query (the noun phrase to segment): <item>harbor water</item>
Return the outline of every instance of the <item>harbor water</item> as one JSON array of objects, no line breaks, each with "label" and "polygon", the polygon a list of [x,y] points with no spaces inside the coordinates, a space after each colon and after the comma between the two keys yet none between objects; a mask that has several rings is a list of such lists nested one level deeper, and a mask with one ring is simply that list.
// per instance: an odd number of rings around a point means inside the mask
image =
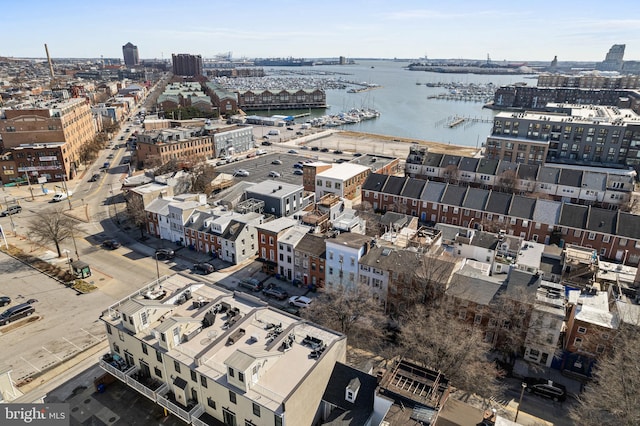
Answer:
[{"label": "harbor water", "polygon": [[[288,114],[306,112],[310,112],[313,118],[326,114],[338,114],[354,108],[371,108],[381,112],[378,118],[344,126],[343,129],[397,137],[470,146],[478,146],[484,142],[490,133],[494,111],[483,108],[484,102],[441,99],[435,97],[450,90],[445,86],[449,83],[457,83],[463,86],[492,84],[496,87],[518,82],[534,85],[536,80],[526,79],[524,75],[496,75],[448,74],[406,70],[408,62],[397,62],[389,60],[362,60],[353,65],[342,65],[303,67],[268,67],[264,69],[268,75],[275,72],[299,72],[323,75],[327,78],[378,85],[370,90],[348,93],[349,89],[362,86],[348,85],[346,89],[326,89],[328,109],[322,110],[284,112]],[[466,119],[453,126],[449,126],[461,117]],[[425,85],[430,82],[433,87]]]}]

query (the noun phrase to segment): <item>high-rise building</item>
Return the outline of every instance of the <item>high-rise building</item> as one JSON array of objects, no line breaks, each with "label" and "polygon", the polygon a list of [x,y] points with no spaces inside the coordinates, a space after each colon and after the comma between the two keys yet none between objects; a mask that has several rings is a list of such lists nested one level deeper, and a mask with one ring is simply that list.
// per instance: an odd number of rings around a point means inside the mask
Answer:
[{"label": "high-rise building", "polygon": [[140,61],[139,60],[138,47],[129,42],[122,47],[123,51],[124,61],[126,66],[131,67],[139,65]]},{"label": "high-rise building", "polygon": [[202,76],[203,63],[201,55],[181,54],[172,54],[173,70],[174,75],[187,76]]},{"label": "high-rise building", "polygon": [[622,71],[624,61],[623,61],[626,44],[616,44],[611,47],[606,56],[604,61],[596,64],[596,69],[602,71]]}]

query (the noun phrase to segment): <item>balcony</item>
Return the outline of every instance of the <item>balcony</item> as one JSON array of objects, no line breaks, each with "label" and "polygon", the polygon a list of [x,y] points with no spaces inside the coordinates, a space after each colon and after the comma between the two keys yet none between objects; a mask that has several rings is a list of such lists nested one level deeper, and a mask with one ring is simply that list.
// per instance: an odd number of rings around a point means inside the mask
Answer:
[{"label": "balcony", "polygon": [[157,399],[157,403],[170,411],[185,422],[190,423],[193,421],[199,421],[198,418],[204,411],[204,407],[193,400],[189,400],[186,406],[176,401],[174,393],[170,391],[166,393],[167,387],[162,397],[159,393]]},{"label": "balcony", "polygon": [[164,393],[168,389],[168,385],[153,378],[141,374],[138,368],[136,366],[136,371],[132,374],[126,377],[126,383],[137,391],[151,400],[156,402],[160,394]]},{"label": "balcony", "polygon": [[99,364],[101,368],[108,372],[115,377],[122,381],[126,383],[126,379],[136,368],[135,366],[131,366],[127,365],[125,361],[121,357],[117,355],[106,354],[100,359]]}]

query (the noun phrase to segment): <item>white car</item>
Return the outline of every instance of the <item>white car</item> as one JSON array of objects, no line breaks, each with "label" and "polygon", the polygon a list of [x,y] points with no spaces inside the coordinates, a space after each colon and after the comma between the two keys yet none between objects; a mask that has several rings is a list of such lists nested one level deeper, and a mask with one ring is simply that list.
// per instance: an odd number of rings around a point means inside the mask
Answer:
[{"label": "white car", "polygon": [[239,169],[234,172],[233,176],[242,177],[247,177],[251,174],[246,170],[242,169]]},{"label": "white car", "polygon": [[313,300],[305,296],[293,296],[289,298],[289,305],[291,306],[295,306],[303,308],[309,307],[311,304]]},{"label": "white car", "polygon": [[274,178],[279,178],[281,176],[280,173],[279,173],[275,171],[270,171],[272,172],[269,172],[268,176]]}]

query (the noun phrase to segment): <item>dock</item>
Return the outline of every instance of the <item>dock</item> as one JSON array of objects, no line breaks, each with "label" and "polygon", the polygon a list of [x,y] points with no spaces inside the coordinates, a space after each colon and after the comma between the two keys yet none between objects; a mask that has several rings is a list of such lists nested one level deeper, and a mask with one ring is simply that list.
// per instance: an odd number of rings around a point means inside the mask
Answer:
[{"label": "dock", "polygon": [[463,116],[462,118],[457,118],[449,124],[449,128],[453,128],[463,123],[466,120]]}]

